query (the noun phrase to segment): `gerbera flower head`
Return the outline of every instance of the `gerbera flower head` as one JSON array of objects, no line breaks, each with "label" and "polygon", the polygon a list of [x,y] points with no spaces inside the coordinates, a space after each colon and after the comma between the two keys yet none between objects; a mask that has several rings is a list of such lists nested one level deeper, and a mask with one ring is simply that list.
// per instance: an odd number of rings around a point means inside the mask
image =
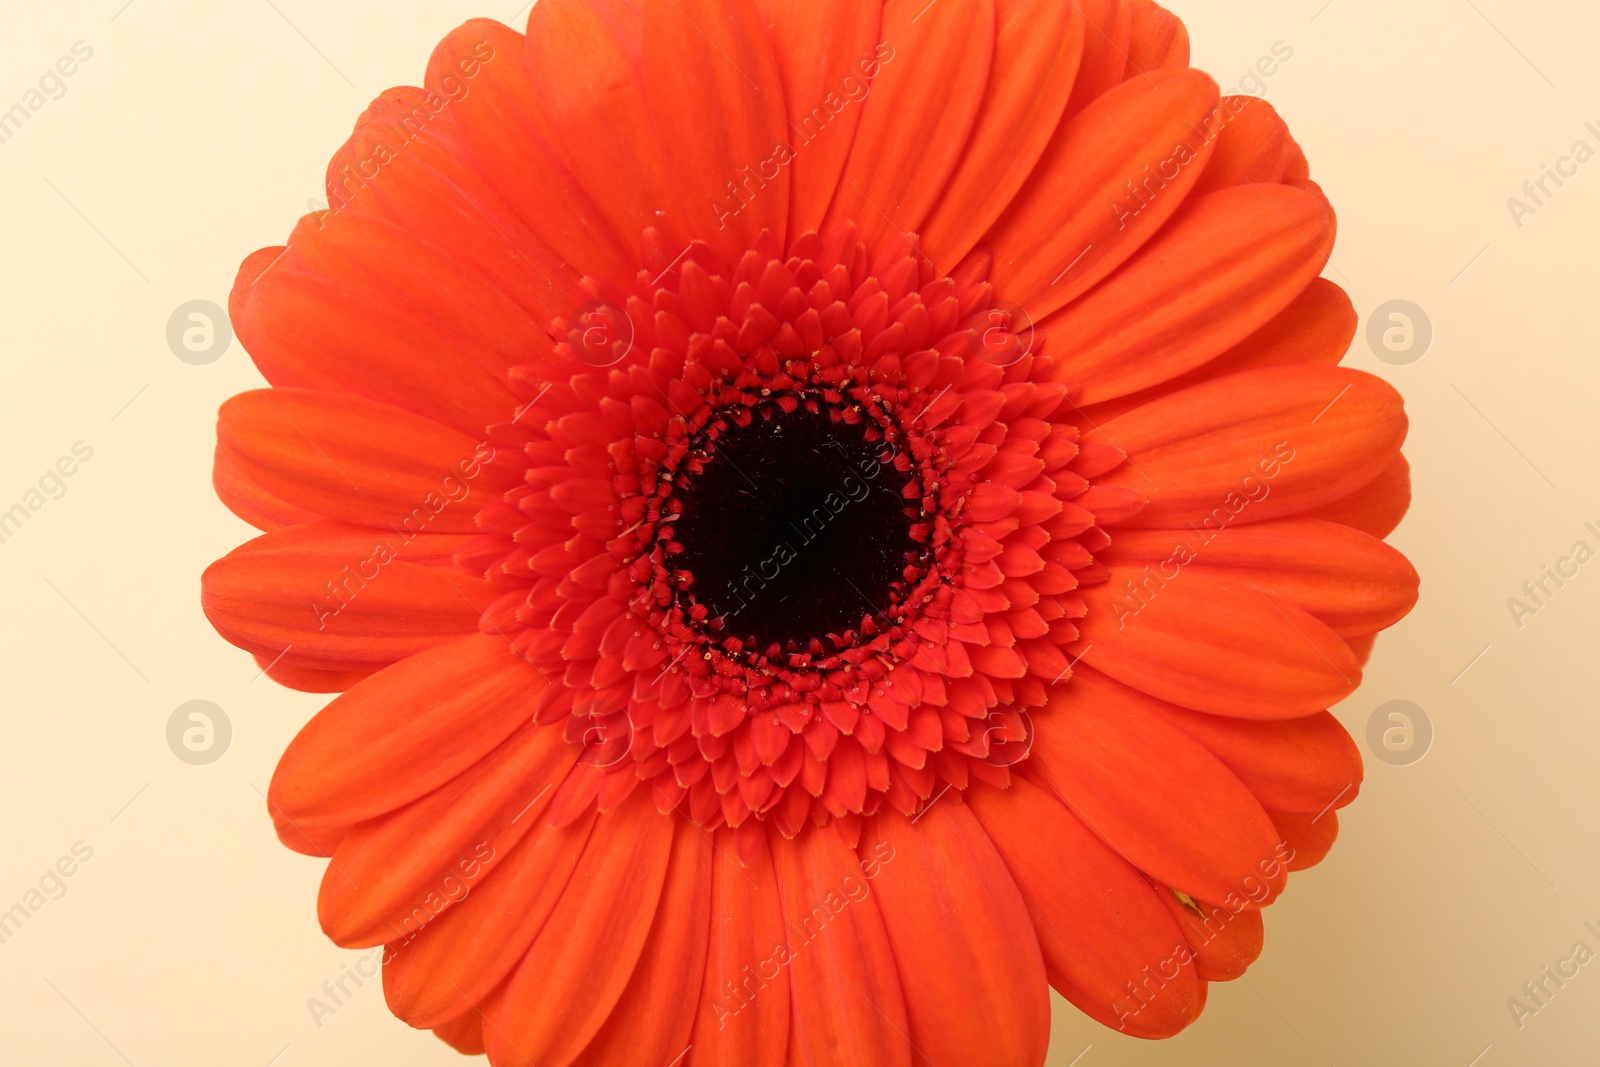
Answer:
[{"label": "gerbera flower head", "polygon": [[1358,753],[1327,707],[1354,690],[1373,638],[1415,602],[1416,572],[1383,542],[1410,500],[1400,398],[1377,378],[1338,367],[1356,326],[1348,298],[1320,275],[1334,242],[1334,214],[1275,110],[1190,70],[1183,24],[1151,1],[539,0],[524,36],[491,21],[469,21],[438,46],[422,88],[391,89],[371,105],[328,169],[329,208],[244,262],[231,304],[235,327],[272,387],[232,399],[221,412],[215,484],[227,506],[265,532],[206,571],[203,602],[213,623],[284,685],[338,696],[289,745],[268,795],[280,837],[298,851],[331,858],[318,907],[324,929],[343,946],[386,945],[383,985],[397,1015],[497,1064],[1042,1063],[1048,1039],[1048,985],[1105,1024],[1146,1038],[1173,1034],[1199,1015],[1208,982],[1238,977],[1261,949],[1261,908],[1326,852],[1362,777]]}]

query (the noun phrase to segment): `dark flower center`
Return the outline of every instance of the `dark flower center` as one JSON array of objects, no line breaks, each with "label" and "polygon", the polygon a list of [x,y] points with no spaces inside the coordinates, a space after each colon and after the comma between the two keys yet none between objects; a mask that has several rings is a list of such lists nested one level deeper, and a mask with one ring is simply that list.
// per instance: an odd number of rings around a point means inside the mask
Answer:
[{"label": "dark flower center", "polygon": [[800,406],[786,412],[776,403],[765,403],[736,419],[719,419],[706,427],[693,471],[679,479],[674,497],[680,507],[673,541],[682,548],[667,561],[670,570],[692,574],[691,596],[708,611],[705,622],[718,638],[735,638],[764,651],[775,644],[785,651],[805,651],[815,639],[830,653],[870,617],[881,620],[905,585],[906,572],[923,550],[911,534],[919,507],[903,495],[909,478],[894,467],[895,449],[878,424],[851,411]]}]

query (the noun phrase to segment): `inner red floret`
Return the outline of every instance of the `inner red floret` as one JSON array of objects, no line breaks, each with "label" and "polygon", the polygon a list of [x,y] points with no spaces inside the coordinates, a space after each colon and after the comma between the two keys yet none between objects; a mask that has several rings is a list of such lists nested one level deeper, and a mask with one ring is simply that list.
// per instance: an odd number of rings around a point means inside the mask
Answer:
[{"label": "inner red floret", "polygon": [[527,455],[526,481],[478,516],[484,535],[460,558],[508,589],[484,618],[484,629],[503,634],[552,681],[538,715],[585,749],[582,765],[554,799],[553,818],[571,818],[594,802],[606,811],[644,781],[663,812],[678,810],[705,828],[771,821],[782,834],[891,806],[912,814],[946,787],[965,788],[972,777],[1002,784],[1028,747],[1028,715],[1070,668],[1062,647],[1075,639],[1084,604],[1074,591],[1095,573],[1092,556],[1107,543],[1094,512],[1139,506],[1124,490],[1092,489],[1089,481],[1123,461],[1115,448],[1079,442],[1070,395],[1020,324],[994,305],[981,266],[947,278],[914,249],[873,264],[850,230],[800,238],[785,256],[769,241],[730,267],[700,244],[675,254],[647,232],[636,293],[603,294],[570,320],[558,321],[558,358],[517,372],[536,397],[490,437]]}]

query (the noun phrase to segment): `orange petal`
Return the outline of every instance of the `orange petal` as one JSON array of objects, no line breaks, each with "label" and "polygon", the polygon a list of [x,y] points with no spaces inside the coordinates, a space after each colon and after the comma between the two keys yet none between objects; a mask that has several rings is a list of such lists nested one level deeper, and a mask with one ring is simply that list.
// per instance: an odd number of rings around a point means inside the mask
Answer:
[{"label": "orange petal", "polygon": [[465,897],[527,832],[578,757],[558,730],[528,721],[510,739],[462,775],[408,806],[354,828],[341,842],[323,879],[318,905],[320,923],[331,940],[345,947],[366,947],[399,940],[421,929],[454,903]]},{"label": "orange petal", "polygon": [[339,288],[321,276],[295,270],[281,263],[248,283],[241,278],[232,323],[263,375],[274,385],[356,394],[430,418],[470,435],[514,413],[518,402],[505,380],[464,357],[450,355],[473,343],[469,337],[396,314],[392,304],[375,296],[357,296]]},{"label": "orange petal", "polygon": [[992,59],[995,28],[994,0],[944,0],[931,6],[923,0],[889,0],[884,4],[882,37],[893,53],[885,52],[881,69],[868,99],[854,105],[865,109],[828,218],[830,224],[857,223],[863,242],[872,248],[918,230],[956,166],[983,98]]},{"label": "orange petal", "polygon": [[[1172,225],[1143,247],[1119,274],[1039,326],[1046,336],[1058,339],[1052,350],[1060,361],[1059,376],[1082,383],[1081,403],[1094,404],[1159,384],[1214,359],[1273,318],[1309,285],[1326,263],[1334,241],[1334,217],[1326,199],[1285,185],[1235,187],[1190,200]],[[1147,215],[1173,207],[1172,190],[1159,190],[1130,221],[1129,230],[1137,231]],[[1177,182],[1193,181],[1193,166],[1179,169]],[[1058,307],[1065,301],[1052,297],[1042,308]],[[1175,71],[1170,78],[1195,77],[1190,71]],[[1142,79],[1126,83],[1129,88],[1144,84]],[[1103,201],[1095,200],[1106,218]]]},{"label": "orange petal", "polygon": [[[1041,319],[1090,289],[1138,251],[1183,203],[1212,148],[1202,135],[1205,118],[1215,106],[1218,88],[1206,74],[1191,70],[1161,70],[1116,87],[1058,129],[1024,188],[984,241],[994,258],[991,279],[999,296],[1024,306],[1035,319]],[[1074,349],[1050,350],[1058,356],[1074,353],[1080,344],[1074,333],[1061,334]]]},{"label": "orange petal", "polygon": [[1156,879],[1204,899],[1256,907],[1269,903],[1283,887],[1284,875],[1274,856],[1279,837],[1261,806],[1240,781],[1202,745],[1143,704],[1140,694],[1094,671],[1077,671],[1069,682],[1052,690],[1050,706],[1035,717],[1036,738],[1030,763],[1073,812],[1123,856]]},{"label": "orange petal", "polygon": [[373,526],[410,523],[413,530],[440,533],[476,533],[475,514],[486,501],[496,499],[517,480],[503,471],[483,469],[495,453],[493,447],[431,420],[355,396],[293,389],[267,389],[237,394],[222,406],[218,428],[219,448],[229,448],[232,470],[280,500],[326,517]]},{"label": "orange petal", "polygon": [[1359,318],[1347,294],[1334,282],[1317,277],[1289,306],[1239,344],[1195,369],[1153,387],[1084,408],[1084,415],[1095,424],[1103,424],[1156,399],[1218,377],[1266,367],[1311,364],[1334,366],[1342,361],[1359,326]]},{"label": "orange petal", "polygon": [[497,636],[470,635],[406,659],[371,676],[331,702],[296,735],[281,757],[269,788],[269,801],[301,832],[317,838],[327,829],[350,826],[396,809],[431,792],[471,768],[531,718],[546,682]]},{"label": "orange petal", "polygon": [[1334,282],[1320,277],[1315,279],[1284,310],[1238,345],[1205,366],[1214,374],[1234,373],[1270,366],[1301,364],[1337,365],[1346,354],[1359,325],[1359,318],[1348,295]]},{"label": "orange petal", "polygon": [[1417,600],[1419,576],[1404,555],[1376,538],[1346,526],[1313,519],[1287,519],[1228,527],[1218,532],[1191,529],[1180,531],[1120,530],[1109,548],[1096,557],[1109,566],[1126,562],[1138,567],[1149,563],[1160,576],[1189,571],[1249,582],[1273,599],[1296,603],[1346,638],[1383,630],[1405,617]]},{"label": "orange petal", "polygon": [[785,972],[789,951],[772,859],[762,834],[762,845],[743,868],[731,858],[737,855],[734,831],[724,827],[716,832],[717,860],[713,863],[710,943],[687,1067],[783,1067],[789,1049],[790,981]]},{"label": "orange petal", "polygon": [[1151,699],[1147,705],[1204,745],[1240,779],[1266,808],[1283,811],[1318,813],[1334,805],[1349,804],[1357,795],[1364,776],[1360,752],[1339,721],[1326,711],[1297,719],[1258,721],[1195,712]]},{"label": "orange petal", "polygon": [[[783,242],[789,210],[789,173],[781,147],[787,142],[785,91],[773,52],[750,0],[643,0],[643,81],[662,164],[682,200],[690,236],[707,242],[731,264],[753,247],[764,230]],[[740,195],[734,196],[726,186],[732,184]]]},{"label": "orange petal", "polygon": [[1268,812],[1293,857],[1287,861],[1287,870],[1296,871],[1307,869],[1320,863],[1330,851],[1338,835],[1338,820],[1336,811],[1329,810],[1319,815],[1272,811]]},{"label": "orange petal", "polygon": [[464,540],[458,536],[425,534],[410,536],[329,522],[316,522],[270,532],[243,545],[208,567],[202,577],[202,606],[213,625],[228,641],[255,654],[278,657],[293,665],[332,670],[368,669],[394,662],[454,638],[475,632],[480,618],[500,590],[446,562]]},{"label": "orange petal", "polygon": [[996,849],[965,804],[953,800],[924,809],[915,823],[891,810],[869,822],[861,838],[860,853],[868,863],[879,862],[878,876],[860,890],[864,902],[868,884],[878,895],[879,907],[901,977],[915,1062],[920,1065],[992,1063],[1029,1067],[1043,1064],[1048,1048],[1050,1013],[1045,967],[1024,901]]},{"label": "orange petal", "polygon": [[1374,479],[1355,491],[1333,502],[1307,512],[1307,516],[1346,525],[1380,538],[1387,537],[1402,521],[1409,508],[1412,496],[1409,464],[1403,454],[1397,454]]},{"label": "orange petal", "polygon": [[1111,567],[1109,581],[1082,591],[1089,612],[1080,625],[1080,640],[1068,650],[1100,671],[1153,696],[1196,710],[1253,719],[1295,718],[1322,710],[1348,695],[1360,683],[1361,669],[1349,647],[1325,624],[1287,600],[1274,599],[1245,580],[1194,568],[1165,579],[1154,567],[1142,569],[1129,564]]},{"label": "orange petal", "polygon": [[[431,318],[468,324],[487,314],[508,334],[502,339],[482,338],[504,353],[513,353],[512,338],[525,337],[542,346],[535,333],[548,327],[553,317],[573,306],[579,276],[561,255],[545,246],[486,180],[456,124],[461,94],[471,92],[484,62],[516,63],[522,51],[520,38],[497,24],[476,20],[490,29],[475,35],[471,21],[447,38],[432,60],[434,89],[399,87],[385,91],[364,113],[355,133],[331,158],[326,178],[330,210],[310,216],[295,230],[295,257],[345,286],[404,294],[407,310],[426,310]],[[507,303],[526,311],[523,324],[508,321]]]},{"label": "orange petal", "polygon": [[1208,531],[1287,516],[1334,502],[1372,481],[1394,458],[1405,439],[1407,420],[1400,395],[1385,381],[1365,373],[1337,367],[1297,366],[1262,369],[1213,380],[1159,399],[1102,425],[1086,437],[1098,437],[1128,453],[1129,462],[1098,481],[1100,486],[1119,486],[1147,496],[1149,504],[1126,522],[1137,527],[1180,528],[1203,525]]},{"label": "orange petal", "polygon": [[1169,887],[1157,887],[1163,902],[1177,921],[1187,943],[1194,952],[1196,974],[1205,981],[1230,981],[1242,976],[1261,954],[1264,932],[1263,916],[1260,910],[1234,909],[1185,897],[1181,898]]},{"label": "orange petal", "polygon": [[1070,118],[1119,84],[1127,70],[1129,51],[1132,41],[1133,6],[1130,0],[1074,0],[1073,6],[1079,7],[1084,13],[1086,25],[1083,58],[1066,111],[1066,117]]},{"label": "orange petal", "polygon": [[507,849],[504,859],[462,900],[442,913],[421,931],[390,943],[383,969],[385,995],[391,1011],[414,1027],[437,1026],[468,1005],[482,1005],[522,958],[561,897],[584,850],[596,816],[592,808],[570,825],[557,827],[538,814],[522,816],[534,824],[525,837]]},{"label": "orange petal", "polygon": [[1084,23],[1080,8],[1047,0],[995,0],[996,38],[992,75],[970,139],[952,177],[922,228],[925,251],[936,264],[955,265],[974,247],[1021,188],[1055,132],[1076,77],[1083,50]]},{"label": "orange petal", "polygon": [[1130,0],[1132,15],[1131,36],[1124,79],[1133,79],[1153,70],[1165,67],[1187,67],[1190,59],[1190,41],[1188,33],[1181,19],[1151,0]]},{"label": "orange petal", "polygon": [[341,671],[320,670],[285,665],[281,660],[274,661],[265,656],[258,655],[254,658],[265,674],[280,684],[299,691],[315,693],[337,693],[346,691],[376,672],[363,670]]},{"label": "orange petal", "polygon": [[486,1007],[489,1024],[484,1031],[492,1063],[514,1067],[566,1067],[595,1038],[631,979],[656,915],[673,846],[674,819],[661,816],[642,791],[638,791],[615,811],[599,816],[582,858],[558,904],[501,995]]},{"label": "orange petal", "polygon": [[[600,195],[642,170],[652,157],[638,150],[648,139],[626,142],[633,155],[621,154],[625,173],[603,170],[619,132],[630,123],[645,124],[636,90],[618,109],[606,79],[617,76],[616,53],[604,32],[586,36],[561,23],[560,16],[580,6],[579,20],[604,5],[556,0],[530,12],[527,37],[488,19],[471,19],[441,42],[430,62],[430,83],[443,86],[443,77],[486,46],[493,54],[450,107],[453,126],[492,195],[462,186],[463,197],[484,220],[507,236],[502,255],[535,255],[519,231],[531,234],[537,248],[549,248],[575,274],[628,281],[636,263],[639,226],[627,226],[614,210],[616,199]],[[656,203],[643,196],[631,204],[648,218]],[[574,164],[583,161],[598,170],[585,170]]]},{"label": "orange petal", "polygon": [[793,841],[769,835],[788,941],[784,955],[791,984],[791,1014],[788,1062],[792,1067],[827,1067],[846,1062],[902,1067],[911,1066],[906,1008],[894,958],[876,901],[858,898],[868,882],[856,856],[835,832],[807,828]]},{"label": "orange petal", "polygon": [[785,92],[789,130],[794,157],[789,166],[791,173],[789,233],[794,236],[819,228],[837,188],[863,109],[853,98],[867,91],[882,68],[878,47],[882,5],[851,0],[820,0],[802,4],[779,0],[756,0],[776,57]]},{"label": "orange petal", "polygon": [[1052,987],[1093,1019],[1135,1037],[1156,1038],[1174,1035],[1198,1017],[1205,1002],[1206,986],[1184,960],[1184,937],[1148,880],[1053,797],[1024,778],[1015,775],[1008,790],[981,788],[970,791],[968,802],[1007,865],[1031,915]]},{"label": "orange petal", "polygon": [[603,1067],[626,1062],[671,1065],[689,1049],[706,961],[711,914],[713,865],[730,861],[716,859],[709,836],[683,818],[671,817],[675,827],[672,853],[655,920],[632,978],[600,1033],[573,1063],[587,1067]]},{"label": "orange petal", "polygon": [[[391,317],[438,335],[459,338],[450,357],[465,358],[493,375],[502,376],[512,367],[549,358],[553,352],[549,318],[534,318],[531,309],[545,309],[552,301],[551,294],[530,294],[522,304],[501,292],[493,282],[467,264],[439,257],[416,240],[404,217],[393,221],[362,211],[350,210],[305,216],[292,234],[289,253],[279,268],[325,278],[331,286],[359,299],[388,305]],[[413,214],[432,210],[432,205],[412,204]],[[494,260],[508,258],[504,239]],[[523,269],[535,279],[539,275],[527,262]]]},{"label": "orange petal", "polygon": [[486,1051],[482,1035],[483,1018],[477,1010],[472,1009],[449,1021],[433,1028],[435,1035],[455,1050],[465,1055],[482,1055]]},{"label": "orange petal", "polygon": [[1219,113],[1226,117],[1218,135],[1216,152],[1196,188],[1197,195],[1237,185],[1285,183],[1290,153],[1294,143],[1284,122],[1270,103],[1257,96],[1224,96],[1220,102]]},{"label": "orange petal", "polygon": [[213,484],[220,500],[234,514],[259,530],[268,531],[315,520],[320,516],[306,509],[292,504],[266,491],[244,473],[239,456],[219,441],[214,457]]}]

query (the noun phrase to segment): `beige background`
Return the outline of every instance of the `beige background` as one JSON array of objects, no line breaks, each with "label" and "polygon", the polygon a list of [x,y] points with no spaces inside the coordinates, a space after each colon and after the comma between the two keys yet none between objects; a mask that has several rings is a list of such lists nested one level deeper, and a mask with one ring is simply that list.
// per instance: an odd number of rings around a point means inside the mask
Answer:
[{"label": "beige background", "polygon": [[[0,20],[0,109],[12,104],[79,39],[95,54],[0,152],[4,244],[0,259],[0,508],[11,506],[79,439],[95,454],[1,552],[0,910],[19,900],[79,840],[95,850],[66,888],[0,950],[0,1060],[9,1064],[265,1066],[450,1064],[455,1054],[392,1019],[372,984],[318,1028],[305,1002],[358,955],[333,948],[317,929],[313,901],[322,865],[277,845],[260,794],[285,743],[322,701],[276,687],[212,632],[198,609],[198,573],[249,533],[215,501],[208,482],[214,413],[223,398],[261,382],[238,345],[209,367],[180,363],[164,342],[168,315],[191,298],[223,302],[240,258],[283,237],[320,187],[323,165],[368,99],[387,86],[418,80],[434,40],[470,15],[521,22],[513,0],[49,0],[6,0]],[[1519,630],[1505,602],[1571,547],[1600,516],[1594,326],[1600,161],[1592,162],[1519,231],[1505,200],[1600,126],[1600,11],[1576,0],[1193,0],[1176,4],[1195,37],[1195,62],[1230,87],[1280,40],[1295,54],[1264,86],[1291,124],[1340,213],[1342,235],[1330,271],[1365,313],[1396,297],[1422,305],[1437,330],[1432,350],[1413,366],[1384,366],[1358,340],[1350,364],[1385,374],[1408,398],[1417,502],[1395,539],[1424,574],[1423,603],[1379,644],[1363,689],[1336,711],[1359,740],[1375,707],[1401,697],[1423,707],[1436,733],[1425,760],[1400,768],[1371,759],[1365,795],[1344,815],[1341,845],[1269,911],[1267,949],[1246,980],[1213,988],[1207,1015],[1179,1039],[1153,1046],[1105,1032],[1058,1000],[1053,1065],[1570,1065],[1599,1063],[1600,963],[1590,964],[1519,1031],[1505,1002],[1582,939],[1600,950],[1600,861],[1595,844],[1600,563],[1589,566]],[[211,767],[186,766],[165,745],[167,716],[195,697],[221,704],[235,727],[231,750]]]}]

